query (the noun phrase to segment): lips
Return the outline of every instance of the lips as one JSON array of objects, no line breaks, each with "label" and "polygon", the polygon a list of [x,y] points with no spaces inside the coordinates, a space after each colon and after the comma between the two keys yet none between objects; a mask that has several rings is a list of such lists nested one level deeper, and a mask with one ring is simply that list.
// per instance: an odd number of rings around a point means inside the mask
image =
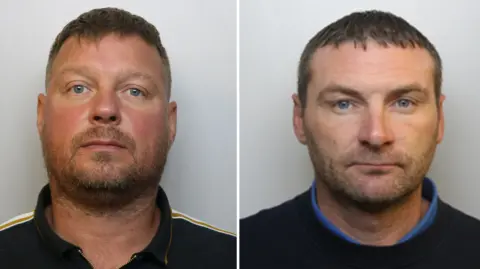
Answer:
[{"label": "lips", "polygon": [[363,162],[354,162],[349,165],[349,167],[355,167],[371,169],[389,169],[395,167],[403,168],[403,167],[402,163],[396,162],[367,162],[361,161]]},{"label": "lips", "polygon": [[393,163],[354,163],[356,164],[352,164],[354,165],[371,166],[397,166],[397,164]]},{"label": "lips", "polygon": [[353,166],[356,167],[370,169],[388,169],[393,168],[398,166],[391,164],[357,164]]},{"label": "lips", "polygon": [[114,140],[93,140],[82,144],[81,147],[93,147],[98,146],[111,147],[126,148],[126,146],[119,142]]}]

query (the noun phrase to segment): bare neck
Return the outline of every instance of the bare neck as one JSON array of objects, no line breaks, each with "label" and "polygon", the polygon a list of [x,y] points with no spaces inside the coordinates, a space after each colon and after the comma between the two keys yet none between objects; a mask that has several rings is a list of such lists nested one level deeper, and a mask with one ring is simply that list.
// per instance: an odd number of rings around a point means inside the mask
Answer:
[{"label": "bare neck", "polygon": [[128,209],[100,215],[84,210],[67,199],[61,198],[52,191],[52,203],[51,207],[47,208],[46,214],[50,225],[57,234],[65,240],[81,248],[83,256],[96,268],[119,268],[130,260],[133,254],[142,250],[149,244],[156,232],[160,222],[160,211],[157,207],[155,201],[155,194],[140,199],[131,204]]},{"label": "bare neck", "polygon": [[421,188],[415,191],[400,204],[395,206],[380,213],[371,213],[363,211],[353,205],[349,206],[338,202],[327,189],[327,188],[317,181],[317,186],[316,191],[319,208],[328,220],[345,234],[362,244],[374,246],[388,246],[396,244],[402,238],[413,229],[425,214],[429,206],[429,202],[423,199],[421,195]]}]

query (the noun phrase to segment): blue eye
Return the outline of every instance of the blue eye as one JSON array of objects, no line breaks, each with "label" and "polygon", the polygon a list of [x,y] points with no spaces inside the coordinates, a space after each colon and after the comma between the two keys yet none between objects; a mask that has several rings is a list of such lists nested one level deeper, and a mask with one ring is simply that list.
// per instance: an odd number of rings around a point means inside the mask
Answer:
[{"label": "blue eye", "polygon": [[399,107],[406,108],[407,108],[413,103],[409,100],[405,99],[401,99],[397,101],[396,103]]},{"label": "blue eye", "polygon": [[343,100],[341,101],[335,103],[335,104],[339,109],[343,110],[347,109],[351,106],[351,102]]},{"label": "blue eye", "polygon": [[79,94],[83,93],[86,89],[86,87],[82,85],[74,85],[71,89],[74,93]]},{"label": "blue eye", "polygon": [[143,95],[143,92],[136,88],[130,88],[129,91],[132,96],[139,96]]}]

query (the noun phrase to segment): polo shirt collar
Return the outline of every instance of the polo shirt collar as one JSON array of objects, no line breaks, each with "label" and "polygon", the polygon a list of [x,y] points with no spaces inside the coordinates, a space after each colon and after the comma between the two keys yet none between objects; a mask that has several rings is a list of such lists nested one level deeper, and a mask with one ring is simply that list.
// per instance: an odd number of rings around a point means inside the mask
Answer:
[{"label": "polo shirt collar", "polygon": [[[166,195],[163,189],[159,185],[157,193],[156,203],[161,212],[161,221],[156,233],[146,248],[135,255],[144,257],[147,256],[154,256],[162,265],[167,265],[168,261],[168,253],[170,248],[172,236],[172,212]],[[43,187],[39,194],[36,207],[34,214],[34,222],[41,239],[52,252],[59,257],[64,257],[68,252],[81,250],[80,248],[64,240],[58,235],[53,230],[49,224],[46,215],[46,208],[51,205],[51,192],[48,184]]]}]

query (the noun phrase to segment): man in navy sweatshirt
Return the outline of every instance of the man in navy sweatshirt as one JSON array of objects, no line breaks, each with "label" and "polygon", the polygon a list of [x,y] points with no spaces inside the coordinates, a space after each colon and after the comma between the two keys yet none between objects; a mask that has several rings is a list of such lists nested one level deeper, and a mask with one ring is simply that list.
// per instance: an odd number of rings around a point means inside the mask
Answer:
[{"label": "man in navy sweatshirt", "polygon": [[419,269],[440,268],[480,268],[479,249],[476,244],[480,241],[480,222],[452,207],[439,198],[433,181],[426,177],[437,146],[443,139],[444,125],[441,58],[434,46],[421,32],[402,18],[387,12],[371,10],[351,13],[325,27],[308,42],[301,56],[298,71],[298,92],[293,97],[294,109],[293,124],[296,138],[307,147],[316,173],[311,188],[291,200],[241,220],[240,225],[240,268],[329,268],[362,268],[366,269],[385,268]]}]

